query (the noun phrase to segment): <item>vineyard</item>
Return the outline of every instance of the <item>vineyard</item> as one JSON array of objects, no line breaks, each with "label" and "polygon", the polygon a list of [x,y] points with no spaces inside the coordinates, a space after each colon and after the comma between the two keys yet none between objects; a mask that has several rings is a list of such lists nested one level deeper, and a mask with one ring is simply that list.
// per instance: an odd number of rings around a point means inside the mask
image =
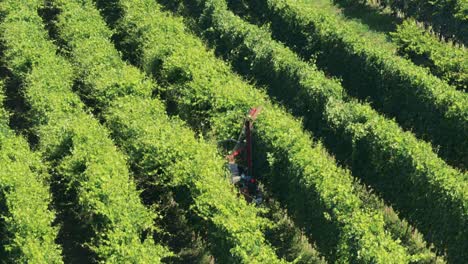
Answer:
[{"label": "vineyard", "polygon": [[408,263],[465,263],[468,259],[468,56],[465,46],[468,33],[468,5],[467,1],[327,0],[1,0],[0,5],[0,227],[0,263]]}]

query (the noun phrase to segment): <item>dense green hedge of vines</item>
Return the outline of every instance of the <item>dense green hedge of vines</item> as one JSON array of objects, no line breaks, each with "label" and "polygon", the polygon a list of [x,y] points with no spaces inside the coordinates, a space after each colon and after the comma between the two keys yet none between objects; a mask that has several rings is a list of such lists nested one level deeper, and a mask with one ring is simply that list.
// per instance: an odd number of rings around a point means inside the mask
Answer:
[{"label": "dense green hedge of vines", "polygon": [[405,20],[402,24],[398,26],[395,32],[390,33],[394,42],[398,45],[398,52],[411,60],[415,63],[429,68],[433,74],[441,78],[461,90],[468,92],[468,54],[465,48],[459,48],[448,43],[441,42],[438,38],[432,35],[419,26],[414,20]]},{"label": "dense green hedge of vines", "polygon": [[21,137],[15,136],[8,126],[8,114],[3,107],[4,95],[4,83],[0,80],[0,230],[2,234],[0,241],[0,257],[4,262],[27,263],[63,263],[61,255],[61,247],[54,242],[57,236],[57,228],[52,226],[56,213],[48,209],[51,199],[47,184],[49,176],[41,165],[39,156],[31,152],[27,142]]},{"label": "dense green hedge of vines", "polygon": [[467,155],[468,141],[468,94],[457,90],[441,80],[428,73],[427,69],[415,65],[411,62],[396,55],[393,51],[377,45],[371,40],[361,36],[353,23],[348,23],[342,18],[333,13],[323,10],[315,10],[305,1],[281,0],[249,0],[251,10],[258,15],[270,21],[273,34],[306,57],[315,54],[319,66],[324,68],[329,72],[343,79],[343,85],[349,93],[362,99],[370,99],[374,107],[387,115],[394,117],[404,129],[411,130],[420,138],[429,140],[436,146],[440,146],[439,154],[443,157],[452,165],[463,167],[468,165]]},{"label": "dense green hedge of vines", "polygon": [[406,250],[385,233],[383,217],[376,212],[365,210],[362,202],[353,192],[353,179],[347,171],[340,169],[328,155],[322,145],[313,142],[307,134],[303,132],[301,124],[276,106],[272,105],[263,93],[257,91],[231,72],[225,63],[215,58],[211,52],[207,52],[201,41],[186,33],[182,21],[160,10],[160,6],[151,0],[122,0],[110,4],[106,1],[98,1],[107,14],[116,14],[115,6],[123,16],[117,23],[118,37],[121,49],[145,70],[167,86],[163,94],[174,106],[179,114],[192,125],[223,138],[233,137],[238,131],[239,121],[250,107],[258,105],[263,106],[263,110],[256,124],[256,157],[257,171],[264,175],[264,181],[286,206],[299,224],[316,239],[321,253],[325,254],[329,259],[347,262],[391,262],[398,263],[408,261]]},{"label": "dense green hedge of vines", "polygon": [[[1,10],[5,17],[0,27],[1,36],[5,49],[4,53],[6,64],[14,77],[22,82],[21,93],[30,110],[26,113],[32,125],[32,133],[38,137],[39,142],[37,147],[43,158],[51,163],[50,170],[54,175],[57,187],[55,193],[56,204],[68,204],[58,207],[67,218],[59,220],[64,227],[70,222],[80,226],[79,234],[66,234],[60,242],[68,244],[70,239],[79,244],[74,248],[84,248],[77,257],[84,258],[83,254],[88,254],[87,258],[108,263],[137,262],[154,262],[167,252],[162,247],[154,244],[151,238],[141,240],[142,232],[152,229],[154,215],[144,207],[139,198],[139,194],[129,176],[124,156],[118,152],[110,139],[109,134],[90,114],[86,113],[78,96],[72,92],[73,74],[71,66],[62,58],[56,54],[57,50],[53,43],[47,39],[47,34],[37,10],[43,1],[20,2],[11,0],[1,2]],[[66,261],[71,261],[71,252],[64,252]],[[75,218],[75,223],[70,217]]]},{"label": "dense green hedge of vines", "polygon": [[[442,248],[448,245],[460,258],[463,254],[466,235],[458,235],[466,230],[466,213],[463,209],[467,203],[465,182],[457,183],[457,179],[467,177],[451,168],[438,158],[429,145],[416,139],[412,134],[403,132],[395,122],[386,119],[367,106],[351,102],[343,102],[343,90],[338,82],[326,78],[325,75],[299,59],[295,54],[280,44],[272,40],[268,32],[243,21],[227,10],[225,0],[216,1],[203,1],[197,6],[191,6],[189,1],[185,1],[188,10],[202,10],[205,2],[205,12],[198,24],[206,29],[205,35],[218,49],[240,72],[257,79],[262,84],[267,85],[269,93],[285,103],[297,114],[305,117],[305,124],[319,135],[324,136],[339,158],[351,166],[357,175],[361,175],[378,190],[384,193],[384,197],[393,202],[428,234],[437,234],[428,237]],[[446,193],[452,191],[457,194],[458,198],[452,198]],[[434,195],[429,203],[423,197]],[[438,217],[433,217],[436,208]],[[425,257],[431,256],[430,252],[426,252]],[[453,212],[447,213],[448,207]],[[409,187],[411,192],[405,190]]]},{"label": "dense green hedge of vines", "polygon": [[422,0],[353,0],[346,0],[349,2],[357,1],[362,2],[370,2],[373,4],[377,3],[384,8],[389,7],[396,12],[401,12],[406,16],[431,25],[437,32],[448,38],[458,40],[466,45],[468,42],[468,1],[464,0],[436,0],[432,1]]},{"label": "dense green hedge of vines", "polygon": [[[429,68],[431,73],[447,82],[459,90],[468,91],[468,56],[465,48],[452,40],[447,41],[443,38],[430,27],[425,27],[422,22],[418,22],[413,18],[399,18],[393,17],[391,22],[383,20],[377,23],[381,25],[386,24],[392,24],[392,30],[386,30],[391,39],[396,46],[399,55],[409,59],[417,65]],[[333,2],[347,9],[359,10],[366,9],[371,12],[372,16],[383,18],[390,18],[386,9],[381,10],[378,5],[376,6],[374,1],[346,0],[333,0]],[[374,24],[375,22],[368,21],[368,23]]]},{"label": "dense green hedge of vines", "polygon": [[[285,103],[297,114],[304,117],[306,126],[319,135],[324,136],[328,144],[342,161],[350,165],[354,172],[379,191],[428,235],[429,239],[443,248],[447,247],[454,257],[463,259],[468,235],[464,233],[468,228],[468,192],[467,175],[455,170],[443,162],[432,150],[431,146],[417,139],[410,133],[402,131],[395,122],[384,118],[367,105],[362,105],[347,99],[338,81],[327,79],[323,73],[299,59],[294,53],[278,43],[272,40],[268,32],[243,21],[228,10],[225,0],[200,1],[205,4],[205,10],[199,25],[205,28],[205,35],[232,64],[242,73],[255,78],[262,84],[267,85],[269,93]],[[199,7],[189,6],[189,10],[204,9]]]},{"label": "dense green hedge of vines", "polygon": [[[59,9],[58,21],[56,25],[58,35],[67,45],[76,70],[83,84],[80,93],[88,100],[95,104],[119,145],[127,153],[130,163],[141,181],[156,182],[174,186],[179,185],[186,186],[193,201],[191,208],[202,220],[212,253],[220,263],[280,263],[273,250],[266,242],[262,232],[265,219],[256,216],[257,210],[238,196],[227,179],[223,160],[219,157],[216,146],[194,138],[194,133],[176,118],[170,118],[166,115],[164,105],[157,99],[151,99],[152,91],[156,86],[135,68],[122,61],[119,53],[110,41],[112,34],[91,1],[82,1],[56,0],[54,6]],[[127,2],[133,5],[132,1]]]}]

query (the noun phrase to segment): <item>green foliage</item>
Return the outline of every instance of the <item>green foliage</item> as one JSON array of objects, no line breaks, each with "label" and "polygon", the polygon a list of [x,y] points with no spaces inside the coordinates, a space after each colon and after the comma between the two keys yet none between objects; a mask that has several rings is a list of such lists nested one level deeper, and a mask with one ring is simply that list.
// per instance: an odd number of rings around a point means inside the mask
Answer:
[{"label": "green foliage", "polygon": [[[257,209],[238,197],[232,186],[227,180],[223,161],[219,156],[215,146],[196,139],[192,131],[176,118],[170,118],[166,115],[164,106],[159,100],[150,98],[152,90],[157,87],[135,68],[124,63],[110,41],[111,33],[100,16],[98,10],[88,1],[64,1],[55,1],[55,5],[60,11],[57,24],[58,34],[68,46],[70,54],[83,85],[80,91],[84,97],[96,103],[96,108],[103,112],[103,117],[113,136],[129,157],[129,161],[141,181],[169,186],[186,186],[193,201],[191,208],[202,220],[211,251],[219,263],[280,263],[273,250],[266,242],[262,232],[265,225],[265,220],[257,216]],[[127,1],[128,7],[141,6],[139,1]],[[145,13],[137,13],[137,18],[145,20]]]},{"label": "green foliage", "polygon": [[404,129],[411,130],[421,138],[430,141],[436,146],[440,146],[439,154],[447,160],[450,164],[462,167],[466,167],[468,163],[467,155],[468,143],[468,94],[456,90],[441,80],[429,74],[427,69],[416,66],[408,60],[395,55],[393,50],[377,45],[370,40],[361,36],[357,25],[346,20],[327,10],[316,10],[306,1],[278,0],[251,0],[253,11],[268,18],[275,36],[301,52],[306,58],[316,52],[318,65],[335,75],[342,77],[344,86],[351,95],[364,99],[370,98],[374,107],[386,114],[395,117],[398,122]]},{"label": "green foliage", "polygon": [[[231,138],[238,132],[239,122],[247,109],[253,106],[262,105],[263,110],[256,124],[256,152],[260,160],[254,164],[265,164],[256,169],[265,176],[265,182],[280,198],[280,202],[285,203],[295,219],[309,234],[313,233],[322,252],[333,260],[345,262],[401,263],[409,260],[404,248],[385,234],[383,217],[376,212],[365,209],[363,203],[353,192],[353,180],[348,172],[337,167],[320,144],[315,144],[302,129],[301,124],[281,109],[271,104],[264,95],[248,85],[230,71],[226,64],[216,59],[211,52],[207,52],[201,41],[186,33],[182,21],[160,10],[159,6],[151,0],[119,1],[123,16],[117,26],[122,50],[138,50],[137,54],[129,52],[145,71],[154,75],[159,81],[168,85],[164,94],[170,102],[175,103],[178,114],[194,126],[201,128],[208,128],[220,138]],[[105,12],[115,12],[106,3],[98,1],[105,8]]]},{"label": "green foliage", "polygon": [[2,236],[0,243],[3,248],[0,252],[3,260],[20,263],[62,263],[61,248],[54,242],[57,235],[57,229],[51,226],[56,214],[48,209],[50,198],[49,190],[45,185],[46,174],[40,170],[40,162],[37,155],[31,153],[25,140],[11,135],[1,134],[0,139],[0,188],[1,224]]},{"label": "green foliage", "polygon": [[216,150],[208,144],[195,140],[191,131],[183,126],[180,121],[171,121],[166,115],[160,101],[133,97],[124,97],[117,100],[109,110],[105,112],[105,117],[120,144],[127,152],[131,158],[130,162],[136,165],[143,173],[162,178],[172,184],[182,184],[187,185],[195,202],[193,209],[206,223],[208,230],[209,240],[216,244],[212,244],[212,252],[218,261],[225,263],[237,262],[252,263],[276,262],[273,251],[266,245],[261,231],[264,223],[260,218],[256,217],[255,208],[238,198],[226,178],[220,177],[225,174],[223,170],[223,161],[218,158]]},{"label": "green foliage", "polygon": [[415,63],[429,68],[433,74],[440,77],[460,89],[468,91],[468,54],[464,48],[458,48],[447,43],[440,42],[437,37],[432,35],[416,24],[415,20],[405,20],[402,24],[397,27],[397,31],[390,33],[393,39],[398,45],[398,52],[409,58]]},{"label": "green foliage", "polygon": [[269,195],[264,193],[264,201],[262,205],[268,209],[264,214],[272,223],[265,232],[267,239],[271,242],[279,256],[284,256],[285,259],[299,264],[312,263],[323,264],[327,263],[314,246],[309,243],[307,238],[300,229],[296,227],[294,223],[285,210],[281,208],[280,204]]},{"label": "green foliage", "polygon": [[4,94],[5,88],[5,84],[3,80],[0,80],[0,132],[1,134],[5,133],[9,130],[8,128],[9,114],[4,107],[4,102],[5,98]]},{"label": "green foliage", "polygon": [[51,201],[49,190],[46,186],[49,177],[42,167],[38,156],[30,151],[28,144],[24,139],[14,134],[8,127],[8,114],[3,107],[3,97],[4,84],[0,80],[0,209],[0,228],[2,235],[0,239],[0,256],[4,262],[27,263],[63,263],[61,255],[61,247],[54,243],[57,236],[57,229],[51,225],[55,217],[55,213],[48,208]]},{"label": "green foliage", "polygon": [[389,122],[374,112],[368,106],[350,102],[347,106],[337,104],[327,110],[328,121],[335,126],[348,146],[352,149],[351,157],[353,165],[357,167],[361,174],[373,187],[381,192],[384,198],[393,202],[397,208],[401,211],[432,241],[439,247],[448,251],[449,259],[464,259],[466,253],[464,249],[468,243],[466,232],[468,224],[468,213],[467,209],[468,199],[468,183],[466,173],[460,173],[443,163],[431,150],[430,145],[418,141],[408,132],[404,132],[393,122]]},{"label": "green foliage", "polygon": [[400,12],[419,21],[431,24],[434,29],[441,34],[449,38],[453,38],[454,37],[466,45],[468,42],[468,1],[464,0],[436,0],[432,1],[422,0],[380,0],[376,1],[372,0],[360,0],[359,1],[377,3],[383,7],[389,7],[396,12]]},{"label": "green foliage", "polygon": [[[356,191],[367,207],[385,212],[384,213],[385,228],[395,240],[399,240],[407,249],[411,257],[411,263],[446,263],[444,252],[435,248],[432,243],[429,247],[423,235],[405,220],[399,217],[398,213],[394,211],[392,207],[387,206],[381,198],[374,194],[372,188],[367,188],[358,182],[355,185]],[[438,256],[440,255],[444,255],[444,257]]]},{"label": "green foliage", "polygon": [[[338,82],[326,78],[324,74],[301,60],[292,52],[280,44],[272,40],[268,32],[246,23],[226,10],[225,1],[206,1],[206,8],[199,25],[206,28],[205,35],[232,64],[241,72],[257,79],[262,84],[267,85],[270,95],[280,99],[297,114],[305,117],[306,126],[325,138],[340,159],[350,165],[358,175],[363,175],[366,181],[373,183],[376,188],[386,193],[385,197],[392,201],[397,201],[404,210],[416,223],[423,222],[422,228],[429,233],[438,233],[446,243],[459,248],[459,244],[466,243],[460,235],[461,241],[453,242],[453,237],[467,228],[464,226],[463,213],[459,215],[459,208],[463,208],[466,202],[465,183],[454,185],[452,180],[463,178],[464,175],[453,170],[437,157],[429,145],[416,139],[409,133],[404,133],[395,122],[385,119],[369,107],[352,102],[343,102],[343,90]],[[456,201],[429,204],[420,198],[433,193],[440,193],[432,197],[439,201],[446,201],[445,189],[450,189],[460,194]],[[411,251],[416,255],[424,255],[423,259],[432,258],[436,256],[423,246]],[[399,194],[409,185],[416,190],[404,195]],[[450,223],[450,229],[433,230],[432,226],[446,226]],[[337,113],[348,113],[347,117],[336,120]],[[377,159],[383,155],[396,161],[390,164],[387,159]],[[453,215],[448,216],[446,210],[454,207]],[[399,218],[393,214],[385,213],[386,220],[390,217]],[[438,217],[429,217],[434,215],[434,208],[438,208]],[[413,214],[417,209],[424,209],[418,214]],[[394,182],[395,176],[401,179],[398,183]],[[398,229],[399,222],[390,227]],[[401,181],[407,182],[406,187],[401,186]],[[377,206],[378,210],[384,210],[385,206]],[[439,181],[430,182],[438,177]]]},{"label": "green foliage", "polygon": [[[255,78],[262,84],[267,85],[268,92],[291,108],[294,113],[305,117],[306,126],[325,138],[328,146],[332,148],[340,159],[350,165],[356,175],[360,175],[402,211],[418,226],[434,241],[442,248],[447,247],[458,257],[463,257],[468,235],[459,235],[467,230],[468,187],[465,174],[458,172],[447,165],[433,152],[430,145],[417,139],[410,133],[402,131],[395,122],[383,117],[369,107],[343,98],[343,90],[339,83],[326,78],[324,74],[301,60],[292,52],[280,44],[272,40],[268,32],[245,22],[226,10],[225,1],[206,1],[206,8],[199,25],[206,29],[204,34],[233,65],[241,72]],[[422,247],[414,253],[429,252],[424,254],[426,259],[431,252]]]},{"label": "green foliage", "polygon": [[[0,6],[5,18],[1,26],[2,40],[5,46],[5,60],[14,77],[22,81],[24,97],[30,108],[29,115],[33,123],[32,132],[39,137],[38,148],[42,155],[53,164],[50,168],[58,178],[63,190],[56,194],[55,199],[61,200],[71,193],[76,193],[76,201],[67,201],[74,204],[62,209],[70,211],[78,220],[85,234],[72,234],[76,244],[81,242],[92,251],[96,260],[111,263],[134,262],[156,262],[163,256],[167,254],[166,250],[149,239],[141,240],[142,233],[151,229],[154,216],[143,205],[139,199],[139,195],[128,173],[124,156],[118,152],[105,129],[92,116],[85,112],[79,97],[72,92],[73,73],[70,65],[62,58],[56,55],[57,50],[47,38],[47,34],[37,13],[37,9],[42,1],[31,1],[18,3],[17,1],[3,1]],[[62,219],[64,226],[69,219]],[[67,200],[59,202],[66,204]]]}]

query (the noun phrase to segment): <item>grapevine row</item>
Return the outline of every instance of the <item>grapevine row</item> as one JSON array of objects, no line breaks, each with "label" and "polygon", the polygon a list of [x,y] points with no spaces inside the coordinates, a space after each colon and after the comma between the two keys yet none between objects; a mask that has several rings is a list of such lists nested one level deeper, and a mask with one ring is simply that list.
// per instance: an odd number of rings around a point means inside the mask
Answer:
[{"label": "grapevine row", "polygon": [[201,41],[186,32],[182,21],[160,10],[160,6],[151,0],[122,0],[106,6],[107,1],[98,1],[103,9],[110,8],[109,13],[114,13],[113,7],[117,6],[123,16],[117,23],[122,51],[131,51],[125,55],[132,57],[146,71],[168,85],[165,93],[169,101],[174,102],[181,117],[198,127],[202,124],[221,138],[228,138],[237,132],[238,126],[237,122],[247,109],[256,105],[263,105],[263,110],[256,123],[256,154],[259,160],[254,164],[264,164],[256,169],[266,177],[265,182],[286,206],[296,220],[309,234],[313,233],[321,252],[331,260],[336,259],[346,262],[404,262],[409,258],[404,248],[385,234],[383,217],[376,212],[364,210],[362,201],[353,193],[353,179],[348,172],[337,167],[321,145],[314,143],[302,129],[301,124],[276,106],[272,105],[264,95],[248,85],[230,71],[226,64],[215,58],[211,52],[207,52]]},{"label": "grapevine row", "polygon": [[250,0],[251,10],[270,19],[273,35],[296,49],[304,56],[309,56],[316,52],[318,66],[324,67],[331,73],[342,77],[344,86],[353,95],[363,98],[371,98],[373,105],[387,115],[395,117],[403,128],[414,131],[421,138],[430,140],[435,145],[441,145],[439,154],[451,164],[463,167],[467,167],[468,131],[468,94],[456,90],[441,80],[429,74],[426,69],[416,66],[412,63],[394,54],[391,50],[374,45],[371,40],[361,37],[354,24],[346,21],[331,13],[322,13],[327,10],[315,10],[303,1],[281,0]]},{"label": "grapevine row", "polygon": [[[226,1],[220,0],[205,1],[205,6],[192,6],[185,1],[190,10],[205,10],[199,25],[205,27],[205,36],[218,47],[218,51],[225,55],[240,72],[255,78],[262,84],[267,85],[270,95],[283,100],[297,115],[304,116],[306,126],[325,138],[327,143],[341,160],[351,166],[357,175],[361,175],[378,190],[384,193],[384,197],[391,201],[428,234],[436,234],[434,240],[438,242],[443,241],[441,248],[447,245],[461,258],[464,253],[463,245],[467,243],[467,235],[458,235],[468,229],[467,212],[464,208],[468,208],[467,183],[462,180],[465,176],[445,164],[432,150],[430,145],[418,140],[410,133],[402,131],[396,123],[381,116],[366,105],[362,105],[352,101],[344,102],[343,90],[338,82],[326,78],[325,75],[299,59],[294,53],[280,44],[272,40],[268,32],[245,22],[227,10]],[[412,188],[409,193],[406,188]],[[429,197],[429,202],[423,197]]]},{"label": "grapevine row", "polygon": [[193,202],[193,210],[202,220],[216,260],[222,263],[280,263],[271,247],[267,244],[261,231],[264,220],[256,216],[256,209],[237,197],[230,184],[224,177],[223,162],[218,156],[216,147],[194,138],[194,134],[179,121],[166,115],[164,106],[158,99],[151,99],[152,91],[156,86],[135,68],[126,64],[110,41],[112,34],[91,1],[58,1],[54,4],[60,11],[56,25],[60,39],[64,40],[69,49],[72,60],[83,84],[80,93],[86,98],[96,103],[96,108],[103,113],[103,118],[119,145],[128,155],[130,164],[136,169],[136,174],[150,181],[165,182],[166,185],[182,185],[187,187]]},{"label": "grapevine row", "polygon": [[[389,7],[396,12],[403,12],[407,17],[411,17],[419,21],[431,24],[434,29],[441,34],[449,38],[453,38],[454,37],[466,45],[468,42],[468,2],[465,0],[437,0],[433,1],[421,0],[380,0],[376,2],[384,8]],[[357,0],[364,3],[369,2],[375,3],[375,1],[363,0]]]},{"label": "grapevine row", "polygon": [[[441,40],[429,29],[424,28],[420,23],[411,18],[404,19],[395,17],[390,18],[392,22],[387,21],[390,15],[387,10],[379,8],[378,4],[365,1],[345,0],[333,0],[334,3],[344,7],[345,10],[349,8],[353,10],[368,10],[371,16],[380,18],[377,25],[392,25],[392,29],[385,30],[385,33],[391,36],[392,42],[397,50],[398,54],[407,58],[417,65],[429,68],[431,73],[460,90],[467,91],[468,87],[468,58],[466,54],[465,48],[450,41],[448,42]],[[375,26],[376,21],[364,24]]]},{"label": "grapevine row", "polygon": [[434,75],[438,76],[452,85],[464,91],[468,91],[468,54],[464,48],[458,48],[450,44],[439,41],[438,38],[432,35],[416,24],[415,20],[405,20],[402,24],[397,27],[397,31],[391,33],[392,39],[398,46],[398,52],[409,58],[415,63],[429,68]]},{"label": "grapevine row", "polygon": [[[153,223],[153,216],[142,204],[134,184],[130,179],[123,155],[117,151],[106,130],[94,119],[84,111],[83,105],[77,96],[72,92],[73,74],[71,66],[62,58],[56,54],[57,50],[52,42],[47,39],[47,33],[37,12],[41,1],[20,2],[12,0],[1,2],[1,7],[6,17],[1,25],[2,39],[5,46],[5,61],[13,76],[22,82],[24,98],[30,108],[29,115],[31,119],[33,133],[39,137],[38,148],[44,159],[52,163],[51,170],[62,185],[54,198],[61,203],[74,203],[69,206],[58,206],[70,216],[61,220],[65,226],[71,221],[70,217],[75,217],[78,225],[85,226],[79,230],[83,234],[71,234],[76,243],[81,242],[87,249],[79,254],[88,253],[90,258],[110,263],[133,262],[149,262],[156,261],[168,252],[160,246],[155,245],[152,239],[141,240],[142,232],[151,228]],[[66,261],[70,260],[70,253],[65,252]],[[62,238],[62,243],[66,242],[70,238]],[[76,244],[76,249],[83,246]]]},{"label": "grapevine row", "polygon": [[269,210],[263,215],[273,222],[265,231],[265,236],[271,243],[278,255],[291,262],[301,264],[313,263],[318,264],[327,264],[326,260],[321,255],[314,244],[309,242],[307,238],[303,233],[301,229],[296,226],[285,209],[281,207],[280,203],[274,199],[272,195],[264,190],[262,208]]},{"label": "grapevine row", "polygon": [[8,127],[8,114],[3,107],[4,95],[3,97],[4,84],[0,81],[0,209],[0,227],[2,234],[0,241],[0,258],[4,261],[20,263],[63,263],[61,255],[61,248],[54,242],[57,236],[57,229],[51,225],[55,218],[55,212],[48,210],[51,199],[46,183],[49,176],[41,167],[39,157],[30,151],[27,143],[23,138],[16,136]]}]

